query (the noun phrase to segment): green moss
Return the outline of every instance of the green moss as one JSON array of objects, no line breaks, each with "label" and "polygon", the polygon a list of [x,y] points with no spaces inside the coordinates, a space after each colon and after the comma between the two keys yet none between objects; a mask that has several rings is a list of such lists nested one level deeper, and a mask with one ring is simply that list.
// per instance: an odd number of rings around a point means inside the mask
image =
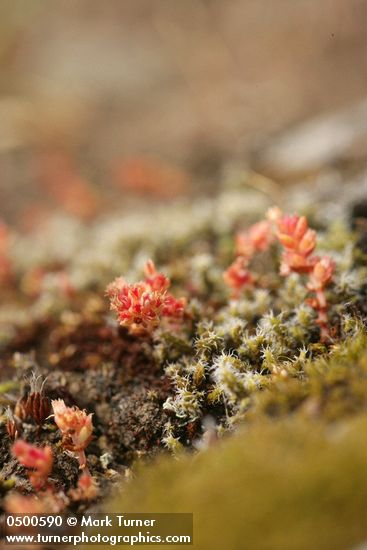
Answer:
[{"label": "green moss", "polygon": [[[41,267],[46,273],[37,292],[17,300],[15,307],[0,307],[0,347],[6,350],[5,365],[18,367],[16,375],[20,380],[25,370],[36,367],[33,356],[11,352],[35,348],[42,372],[57,376],[55,384],[65,384],[78,401],[78,375],[72,371],[91,361],[92,367],[85,373],[85,406],[95,411],[96,437],[90,461],[92,473],[100,444],[104,455],[111,444],[113,465],[120,473],[140,451],[155,453],[165,447],[175,454],[141,470],[135,482],[125,488],[116,511],[194,511],[198,548],[344,548],[362,540],[366,497],[366,454],[363,432],[367,424],[367,388],[367,338],[362,322],[366,325],[366,257],[355,249],[356,237],[339,221],[329,227],[324,209],[311,209],[318,227],[324,232],[318,243],[317,255],[327,250],[336,261],[336,271],[326,293],[327,305],[315,307],[305,274],[279,275],[282,248],[274,243],[268,252],[261,252],[248,264],[256,284],[247,286],[235,300],[222,277],[235,255],[235,233],[262,217],[268,201],[234,188],[226,188],[216,197],[180,202],[98,221],[89,229],[65,222],[37,237],[18,236],[11,258],[17,281],[26,289],[26,280],[34,267]],[[128,335],[107,312],[108,304],[103,298],[106,284],[120,274],[130,282],[141,280],[143,265],[149,256],[172,281],[173,296],[185,296],[188,301],[183,320],[163,323],[150,335]],[[65,274],[76,292],[73,300],[61,289],[53,264]],[[195,456],[186,454],[186,449],[201,449],[220,434],[225,436],[221,443]],[[330,340],[320,330],[326,322],[316,318],[322,309],[330,329]],[[254,187],[265,182],[255,177]],[[240,433],[230,435],[236,425]]]},{"label": "green moss", "polygon": [[298,550],[314,548],[335,550],[349,548],[367,538],[365,512],[367,501],[367,441],[364,435],[367,428],[367,416],[355,420],[328,428],[322,425],[296,418],[275,422],[261,421],[214,446],[205,452],[195,456],[185,456],[178,461],[165,457],[153,465],[142,468],[134,482],[125,486],[119,498],[110,505],[110,510],[117,512],[192,512],[194,516],[194,548],[211,549],[283,549]]},{"label": "green moss", "polygon": [[320,238],[320,245],[324,250],[333,251],[343,251],[345,247],[356,240],[356,235],[350,231],[345,222],[338,219],[331,223],[327,230],[326,234]]},{"label": "green moss", "polygon": [[166,456],[160,457],[154,464],[137,465],[135,481],[123,486],[119,497],[109,504],[109,509],[118,512],[193,512],[195,548],[262,549],[340,549],[351,548],[367,539],[365,512],[367,504],[367,440],[365,436],[367,428],[367,335],[360,329],[356,334],[333,348],[328,359],[318,357],[304,360],[303,377],[279,376],[267,388],[253,394],[251,404],[247,403],[237,420],[242,426],[236,433],[229,435],[198,454],[181,453],[176,459]]},{"label": "green moss", "polygon": [[[364,331],[360,331],[354,336],[347,339],[342,343],[334,346],[329,357],[321,356],[305,361],[297,377],[289,376],[279,377],[270,384],[267,390],[256,395],[250,414],[255,417],[264,413],[270,416],[281,416],[299,409],[308,416],[323,418],[329,422],[367,409],[367,337]],[[289,369],[285,368],[287,374]]]}]

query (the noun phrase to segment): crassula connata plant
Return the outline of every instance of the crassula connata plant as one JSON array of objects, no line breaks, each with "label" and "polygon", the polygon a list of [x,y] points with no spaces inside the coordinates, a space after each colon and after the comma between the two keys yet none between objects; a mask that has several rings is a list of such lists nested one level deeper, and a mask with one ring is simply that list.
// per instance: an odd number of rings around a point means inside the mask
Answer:
[{"label": "crassula connata plant", "polygon": [[17,459],[28,471],[29,480],[35,490],[39,490],[45,487],[48,478],[52,470],[53,458],[51,446],[37,447],[28,443],[22,439],[18,439],[13,445],[12,452]]},{"label": "crassula connata plant", "polygon": [[92,438],[93,425],[92,422],[92,413],[88,415],[85,411],[75,407],[67,407],[62,399],[52,400],[52,406],[55,422],[62,434],[62,444],[65,449],[72,451],[76,453],[81,469],[86,468],[87,463],[86,461],[85,450]]},{"label": "crassula connata plant", "polygon": [[292,272],[307,276],[306,288],[312,295],[306,301],[317,313],[316,321],[320,328],[320,335],[321,341],[328,341],[330,334],[330,329],[328,319],[328,304],[325,290],[332,280],[336,262],[326,255],[320,257],[313,254],[317,241],[317,232],[309,228],[307,218],[303,216],[293,215],[284,215],[278,207],[274,207],[268,210],[267,219],[253,225],[247,231],[239,233],[236,238],[236,258],[223,274],[224,281],[232,290],[232,296],[238,299],[243,289],[256,284],[256,275],[250,271],[250,263],[256,253],[266,251],[276,239],[282,248],[280,268],[280,274],[287,278]]},{"label": "crassula connata plant", "polygon": [[150,259],[145,266],[145,280],[130,284],[124,278],[119,277],[107,287],[106,293],[110,301],[110,307],[116,313],[120,325],[129,328],[131,332],[136,332],[140,329],[144,329],[149,332],[158,326],[162,319],[180,320],[183,317],[186,300],[183,298],[176,299],[168,290],[170,286],[170,280],[162,273],[157,272],[153,262]]}]

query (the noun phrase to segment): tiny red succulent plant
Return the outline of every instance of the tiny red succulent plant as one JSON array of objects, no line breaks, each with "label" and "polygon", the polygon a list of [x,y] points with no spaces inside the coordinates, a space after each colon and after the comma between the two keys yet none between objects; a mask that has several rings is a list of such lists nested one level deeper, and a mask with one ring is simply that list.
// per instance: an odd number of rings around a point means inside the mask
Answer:
[{"label": "tiny red succulent plant", "polygon": [[286,276],[292,272],[303,273],[309,273],[315,262],[315,258],[311,256],[316,244],[316,231],[309,229],[307,220],[305,216],[300,217],[296,215],[289,216],[285,215],[276,221],[277,229],[277,237],[285,249],[282,256],[281,274]]},{"label": "tiny red succulent plant", "polygon": [[53,459],[52,450],[50,446],[46,446],[42,448],[36,447],[28,443],[21,439],[19,439],[13,444],[12,451],[13,453],[20,463],[28,469],[30,469],[29,476],[30,481],[35,490],[38,490],[45,486],[47,479],[50,474],[52,469]]},{"label": "tiny red succulent plant", "polygon": [[307,218],[303,216],[294,215],[284,215],[278,207],[273,207],[268,210],[266,219],[255,224],[246,231],[238,234],[236,238],[236,259],[223,274],[224,281],[232,290],[233,297],[238,297],[242,289],[247,286],[251,286],[257,281],[249,270],[249,264],[255,253],[267,250],[274,240],[274,234],[283,248],[280,270],[281,275],[288,276],[293,272],[308,275],[309,279],[306,285],[308,290],[314,293],[314,297],[307,301],[317,313],[317,322],[320,327],[322,341],[327,341],[329,334],[327,310],[328,306],[325,291],[326,286],[331,282],[335,267],[335,263],[328,256],[320,257],[313,255],[317,242],[317,235],[315,231],[309,228]]},{"label": "tiny red succulent plant", "polygon": [[67,407],[62,399],[52,400],[52,407],[55,421],[63,436],[62,445],[67,449],[77,453],[79,462],[81,468],[85,468],[86,464],[85,449],[91,441],[93,428],[92,419],[92,413],[88,415],[85,411],[75,407]]},{"label": "tiny red succulent plant", "polygon": [[184,311],[186,301],[184,298],[176,299],[173,295],[168,292],[170,281],[164,274],[157,272],[152,261],[150,259],[145,266],[146,280],[131,284],[127,283],[121,276],[107,287],[107,295],[110,300],[110,306],[117,314],[120,325],[131,328],[133,331],[140,327],[151,330],[157,326],[162,318],[166,317],[171,318],[182,318]]},{"label": "tiny red succulent plant", "polygon": [[317,322],[320,327],[321,335],[321,341],[329,340],[328,305],[325,293],[325,289],[331,281],[335,268],[335,264],[332,259],[327,256],[319,257],[312,254],[317,244],[317,236],[315,231],[309,228],[307,220],[305,216],[300,217],[296,215],[288,216],[281,215],[275,221],[277,228],[277,236],[284,249],[280,271],[282,275],[286,276],[293,272],[307,274],[309,278],[306,285],[308,289],[316,295],[307,301],[317,313]]},{"label": "tiny red succulent plant", "polygon": [[238,233],[236,237],[236,258],[223,274],[224,281],[232,290],[233,297],[237,297],[242,289],[247,286],[252,286],[254,282],[254,277],[248,268],[250,261],[257,252],[262,252],[268,249],[274,240],[271,221],[263,220],[254,224],[246,231]]},{"label": "tiny red succulent plant", "polygon": [[238,233],[236,239],[236,254],[250,259],[254,254],[254,253],[267,250],[272,242],[274,241],[274,237],[272,231],[271,223],[267,220],[263,220],[251,226],[248,231]]},{"label": "tiny red succulent plant", "polygon": [[238,256],[234,261],[227,269],[223,274],[223,278],[228,287],[232,288],[232,293],[233,297],[237,297],[242,289],[246,286],[251,286],[254,280],[252,275],[248,269],[248,260],[242,256]]},{"label": "tiny red succulent plant", "polygon": [[321,340],[327,340],[329,334],[327,309],[328,311],[328,303],[325,294],[325,288],[330,284],[335,268],[335,263],[329,256],[325,256],[317,260],[310,274],[308,283],[307,284],[307,288],[315,294],[315,297],[310,299],[310,305],[314,308],[318,315],[317,322],[319,324],[321,332]]}]

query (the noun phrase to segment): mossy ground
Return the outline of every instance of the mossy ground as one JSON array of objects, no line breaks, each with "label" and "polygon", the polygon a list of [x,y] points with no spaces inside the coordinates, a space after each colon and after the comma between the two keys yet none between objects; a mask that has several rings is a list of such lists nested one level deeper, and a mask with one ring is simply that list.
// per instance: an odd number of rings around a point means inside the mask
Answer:
[{"label": "mossy ground", "polygon": [[[330,341],[321,343],[315,313],[308,304],[305,282],[297,273],[287,278],[279,276],[279,246],[254,259],[257,284],[233,300],[223,281],[223,272],[233,259],[235,231],[261,219],[271,200],[241,183],[226,187],[214,197],[175,203],[170,209],[125,213],[122,217],[98,220],[88,228],[69,219],[57,223],[47,234],[15,235],[10,257],[14,277],[7,288],[1,288],[0,327],[1,371],[0,404],[14,409],[17,401],[29,389],[26,379],[33,371],[47,378],[44,392],[49,399],[60,398],[93,414],[94,437],[86,451],[89,468],[100,489],[97,500],[67,503],[72,511],[103,510],[116,490],[121,486],[121,498],[110,505],[115,511],[193,511],[195,544],[202,548],[346,548],[366,539],[363,516],[367,498],[367,450],[363,436],[367,421],[366,257],[355,244],[363,239],[364,229],[356,236],[349,228],[348,208],[341,205],[342,219],[333,224],[333,199],[321,209],[303,205],[319,234],[318,253],[331,253],[338,265],[331,285],[327,289]],[[188,302],[182,322],[175,325],[162,324],[151,334],[133,334],[119,325],[104,295],[106,284],[122,273],[130,281],[141,280],[143,264],[150,256],[171,279],[174,297],[186,296]],[[52,445],[54,464],[50,479],[56,489],[67,494],[79,477],[77,459],[63,449],[56,426],[50,417],[39,430],[29,419],[23,423],[22,437],[30,443]],[[6,414],[1,414],[1,496],[32,493],[26,472],[11,455],[11,442],[6,432]]]},{"label": "mossy ground", "polygon": [[282,381],[263,393],[245,426],[197,455],[183,454],[178,461],[166,457],[138,469],[135,479],[124,487],[120,496],[110,504],[109,511],[193,512],[194,516],[194,548],[245,548],[251,550],[272,549],[307,550],[311,548],[343,550],[356,547],[367,540],[366,510],[367,502],[367,371],[367,336],[360,336],[337,349],[333,358],[309,365],[310,378],[302,386],[301,391],[290,381]]},{"label": "mossy ground", "polygon": [[332,426],[297,418],[290,418],[273,421],[260,421],[245,430],[241,430],[231,438],[197,456],[187,456],[175,461],[167,457],[137,473],[137,477],[110,506],[110,511],[190,512],[194,514],[194,548],[268,550],[278,549],[300,550],[314,548],[331,550],[353,548],[367,539],[367,529],[365,520],[367,496],[367,446],[364,434],[367,428],[367,416],[363,415]]}]

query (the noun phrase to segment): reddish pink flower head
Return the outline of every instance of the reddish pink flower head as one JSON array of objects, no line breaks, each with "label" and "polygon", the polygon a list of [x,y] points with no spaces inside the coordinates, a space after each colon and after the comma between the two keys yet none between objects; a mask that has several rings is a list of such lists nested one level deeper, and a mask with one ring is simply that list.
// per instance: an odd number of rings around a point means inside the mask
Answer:
[{"label": "reddish pink flower head", "polygon": [[154,264],[152,260],[148,260],[145,266],[144,272],[146,277],[145,282],[152,290],[157,291],[161,291],[161,292],[165,291],[169,288],[170,284],[170,279],[162,273],[157,272]]},{"label": "reddish pink flower head", "polygon": [[28,443],[21,439],[18,439],[14,444],[11,451],[21,464],[27,468],[33,470],[29,474],[30,480],[35,489],[41,488],[45,483],[52,469],[53,459],[52,450],[50,446],[46,446],[42,448],[36,447]]},{"label": "reddish pink flower head", "polygon": [[183,316],[186,304],[186,298],[181,298],[177,299],[169,293],[167,293],[164,302],[164,306],[161,314],[165,317],[180,319]]},{"label": "reddish pink flower head", "polygon": [[111,309],[117,313],[118,319],[121,325],[134,328],[140,326],[150,330],[157,326],[163,317],[179,318],[183,316],[186,302],[184,298],[177,299],[167,291],[171,282],[164,274],[157,272],[151,260],[146,263],[145,269],[146,279],[137,283],[131,284],[127,283],[122,277],[118,278],[107,287],[107,294],[110,300]]},{"label": "reddish pink flower head", "polygon": [[120,324],[124,326],[139,325],[146,327],[151,327],[157,325],[162,314],[164,303],[165,292],[154,291],[145,283],[126,284],[119,278],[114,283],[110,284],[107,290],[111,307],[117,314]]}]

